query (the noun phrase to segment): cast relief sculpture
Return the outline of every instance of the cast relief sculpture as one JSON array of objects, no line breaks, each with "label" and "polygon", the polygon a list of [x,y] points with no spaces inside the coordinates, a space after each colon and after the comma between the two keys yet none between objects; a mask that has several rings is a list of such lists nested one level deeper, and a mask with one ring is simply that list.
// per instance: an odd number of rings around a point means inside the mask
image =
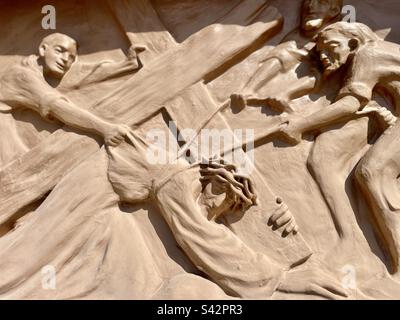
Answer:
[{"label": "cast relief sculpture", "polygon": [[[355,0],[274,0],[216,1],[178,0],[104,0],[95,4],[53,2],[57,12],[56,31],[41,29],[41,3],[4,4],[0,14],[14,17],[0,27],[7,36],[1,40],[0,75],[0,298],[5,299],[394,299],[400,298],[399,266],[400,244],[397,144],[400,67],[400,34],[396,34],[398,5]],[[357,11],[357,21],[342,22],[342,6],[351,4]],[[37,19],[37,29],[31,28]]]}]

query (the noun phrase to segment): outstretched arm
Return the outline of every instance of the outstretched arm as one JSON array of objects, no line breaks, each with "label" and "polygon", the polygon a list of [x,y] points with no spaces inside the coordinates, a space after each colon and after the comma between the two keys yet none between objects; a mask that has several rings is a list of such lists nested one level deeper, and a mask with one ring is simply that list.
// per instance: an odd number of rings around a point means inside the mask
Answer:
[{"label": "outstretched arm", "polygon": [[342,120],[350,117],[354,117],[357,111],[360,109],[361,105],[358,99],[352,96],[346,96],[322,110],[312,114],[306,118],[304,123],[303,132],[305,132],[316,129],[316,128],[328,126]]},{"label": "outstretched arm", "polygon": [[5,77],[0,80],[2,84],[2,102],[11,107],[25,107],[37,112],[45,119],[56,119],[72,127],[101,135],[107,144],[114,146],[118,144],[123,140],[129,129],[126,125],[117,125],[104,120],[86,110],[78,106],[57,90],[51,87],[44,79],[40,77],[36,71],[26,67],[16,66]]},{"label": "outstretched arm", "polygon": [[286,125],[282,126],[281,132],[292,142],[299,143],[301,140],[303,133],[319,128],[328,126],[347,119],[356,116],[357,112],[361,107],[360,101],[356,98],[350,95],[344,97],[331,105],[306,117],[300,116],[295,116],[291,115],[286,118],[282,116],[282,122]]},{"label": "outstretched arm", "polygon": [[[333,104],[320,111],[314,113],[308,116],[304,116],[298,115],[292,112],[286,112],[281,115],[279,120],[273,125],[262,129],[258,129],[253,141],[253,142],[258,141],[272,135],[279,133],[283,134],[288,141],[296,144],[301,142],[303,132],[304,133],[313,130],[317,128],[324,127],[345,119],[360,115],[359,108],[360,110],[361,105],[358,99],[351,96],[346,96]],[[237,96],[233,96],[231,99],[237,101]],[[249,142],[246,141],[243,145]]]},{"label": "outstretched arm", "polygon": [[60,95],[56,95],[45,100],[41,107],[41,115],[48,118],[55,118],[72,127],[101,135],[108,145],[115,146],[122,142],[124,138],[129,131],[129,127],[125,125],[110,123],[100,118],[88,111],[80,108],[65,97]]}]

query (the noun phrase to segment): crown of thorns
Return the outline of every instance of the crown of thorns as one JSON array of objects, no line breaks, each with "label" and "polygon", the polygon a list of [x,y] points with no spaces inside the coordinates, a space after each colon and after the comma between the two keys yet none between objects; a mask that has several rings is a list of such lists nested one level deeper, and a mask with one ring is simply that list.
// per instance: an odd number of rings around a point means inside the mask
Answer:
[{"label": "crown of thorns", "polygon": [[236,165],[227,163],[222,159],[211,159],[200,164],[201,169],[200,172],[202,176],[201,181],[204,183],[209,183],[214,181],[223,184],[226,188],[234,197],[235,202],[231,210],[239,210],[237,209],[245,210],[257,204],[257,198],[254,187],[254,183],[250,176],[239,173],[238,172]]}]

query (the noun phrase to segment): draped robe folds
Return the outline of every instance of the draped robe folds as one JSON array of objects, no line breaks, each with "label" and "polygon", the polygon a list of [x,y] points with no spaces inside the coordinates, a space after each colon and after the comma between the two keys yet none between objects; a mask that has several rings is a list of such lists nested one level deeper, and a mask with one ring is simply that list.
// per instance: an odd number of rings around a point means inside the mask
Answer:
[{"label": "draped robe folds", "polygon": [[[186,275],[182,266],[190,270],[194,270],[183,255],[178,252],[168,255],[167,250],[173,250],[174,244],[172,237],[162,220],[151,208],[147,214],[141,207],[133,214],[122,211],[118,205],[119,200],[107,178],[108,159],[105,150],[101,148],[100,152],[84,162],[64,178],[52,192],[43,204],[14,231],[0,238],[0,256],[4,257],[0,262],[0,298],[77,299],[95,298],[104,299],[142,299],[151,298],[165,285],[173,296],[174,290],[169,287],[171,282],[192,281],[202,288],[210,288],[216,298],[226,297],[223,291],[210,282],[194,275]],[[46,269],[49,265],[55,272],[55,288],[49,288],[46,284]],[[83,173],[88,177],[83,182],[80,178]],[[65,196],[72,191],[73,197]],[[155,228],[148,219],[154,222]]]},{"label": "draped robe folds", "polygon": [[[193,264],[177,245],[173,235],[157,208],[146,202],[133,205],[122,205],[107,177],[108,157],[105,149],[101,149],[65,175],[38,208],[18,221],[14,230],[0,234],[0,299],[11,298],[71,298],[140,299],[153,298],[210,299],[229,298],[220,287],[208,279]],[[354,231],[353,243],[340,246],[325,202],[307,167],[307,160],[312,143],[312,139],[292,148],[278,140],[269,141],[255,148],[255,158],[259,172],[278,195],[282,197],[293,213],[305,239],[333,273],[341,280],[348,270],[356,270],[357,289],[376,298],[395,298],[399,296],[398,285],[387,274],[384,256],[372,232],[366,210],[355,195],[351,194]],[[179,41],[210,23],[218,20],[218,14],[227,14],[229,8],[222,13],[206,8],[208,23],[192,26],[192,20],[177,19],[179,8],[168,8],[170,1],[150,1],[155,6],[162,4],[166,8],[156,11],[168,28],[148,26],[150,11],[135,10],[136,14],[146,16],[146,21],[131,19],[128,27],[137,25],[138,29],[127,27],[105,19],[85,1],[75,4],[79,9],[72,9],[67,2],[56,1],[60,26],[64,24],[72,36],[83,34],[78,40],[84,53],[81,61],[86,59],[108,58],[124,45],[126,35],[140,44],[145,43],[150,50],[142,56],[144,65],[171,48],[162,36],[172,30],[173,37],[183,33]],[[314,88],[315,80],[310,73],[299,68],[300,62],[265,82],[263,70],[270,71],[269,62],[276,61],[280,70],[280,63],[286,56],[278,56],[273,60],[265,60],[284,35],[297,27],[300,1],[279,0],[273,2],[284,17],[283,31],[264,46],[205,85],[210,95],[218,104],[226,101],[232,93],[240,93],[242,88],[249,83],[260,90],[249,90],[258,97],[286,98],[288,93],[306,83]],[[34,146],[60,126],[45,121],[35,112],[25,109],[12,110],[0,104],[0,169]],[[399,21],[395,10],[388,12],[385,6],[376,6],[372,0],[352,0],[348,3],[357,6],[357,20],[368,24],[375,31],[392,27],[388,40],[399,42]],[[227,108],[221,116],[233,129],[245,126],[257,129],[275,124],[275,115],[267,105],[260,108],[247,108],[238,111]],[[0,54],[28,54],[34,52],[33,39],[40,41],[43,31],[30,30],[25,23],[13,23],[17,31],[5,36],[1,43],[9,47]],[[325,83],[323,91],[290,102],[294,111],[306,115],[328,105],[327,99],[339,90],[340,78]],[[96,101],[116,87],[115,85],[101,84],[80,90],[73,88],[65,93],[77,104],[88,107],[88,102]],[[266,225],[256,224],[252,213],[232,222],[244,230],[251,229],[250,243],[266,233]],[[146,0],[113,0],[108,3],[139,4],[151,3]],[[213,9],[226,2],[207,1]],[[343,180],[347,180],[351,170],[344,167]],[[186,100],[178,97],[177,105],[184,107]],[[119,6],[120,10],[129,18],[127,7]],[[19,28],[19,43],[13,39]],[[253,5],[252,0],[237,2]],[[287,295],[275,293],[279,297],[287,299]],[[6,9],[0,15],[10,14]],[[53,270],[55,283],[51,282]],[[191,119],[197,120],[196,112]],[[3,19],[5,26],[9,19]],[[370,8],[374,8],[373,17]]]},{"label": "draped robe folds", "polygon": [[[123,299],[148,298],[229,298],[222,289],[204,276],[177,247],[171,232],[157,210],[146,204],[123,207],[119,204],[119,199],[107,178],[107,169],[108,161],[105,149],[101,150],[67,174],[62,179],[35,211],[22,218],[15,228],[0,238],[0,298],[49,298],[53,299],[80,298],[119,298]],[[34,146],[34,144],[22,147],[3,162],[7,163]],[[78,92],[68,92],[74,99],[88,101],[89,97],[80,97]],[[54,270],[54,287],[48,286],[46,281]],[[91,98],[103,90],[97,88],[92,88]],[[17,119],[6,109],[4,114],[14,121]],[[16,137],[22,134],[15,129]],[[90,91],[81,91],[82,95]],[[12,130],[12,124],[6,130]],[[39,118],[43,124],[45,120]]]},{"label": "draped robe folds", "polygon": [[[211,291],[215,298],[227,297],[221,289],[211,282],[196,275],[197,272],[182,253],[176,252],[173,237],[154,208],[137,208],[134,215],[121,211],[118,203],[119,199],[108,182],[107,173],[108,159],[104,148],[90,159],[67,175],[41,204],[36,204],[18,221],[13,221],[11,226],[2,226],[0,241],[0,256],[4,257],[0,267],[0,298],[31,299],[107,298],[136,299],[150,298],[157,294],[162,296],[166,291],[170,297],[179,294],[174,288],[193,282],[199,289],[187,293],[197,297]],[[1,160],[0,168],[32,148],[60,126],[56,123],[51,123],[43,119],[38,113],[24,107],[14,108],[2,102],[0,116],[1,122],[0,131],[6,139],[0,139]],[[71,70],[75,79],[67,78],[66,82],[70,84],[88,76],[89,71],[82,74],[82,66],[78,64]],[[46,285],[46,270],[54,270],[55,280],[53,288]],[[29,95],[36,94],[39,101],[44,92],[28,90]],[[36,72],[37,81],[45,81]],[[82,175],[86,175],[86,180],[79,182]],[[191,270],[194,274],[187,274],[184,269]],[[85,65],[86,70],[96,70]],[[211,288],[204,291],[200,288]],[[60,90],[69,91],[65,87]]]}]

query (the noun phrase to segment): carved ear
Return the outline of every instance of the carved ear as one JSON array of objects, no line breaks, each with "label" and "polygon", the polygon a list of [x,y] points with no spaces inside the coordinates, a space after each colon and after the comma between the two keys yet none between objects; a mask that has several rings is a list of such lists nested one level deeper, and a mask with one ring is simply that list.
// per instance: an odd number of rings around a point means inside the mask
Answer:
[{"label": "carved ear", "polygon": [[359,47],[359,42],[358,40],[353,38],[354,39],[349,40],[349,41],[348,45],[351,50],[352,51],[353,51]]},{"label": "carved ear", "polygon": [[39,56],[42,57],[43,57],[48,46],[47,44],[42,44],[39,48]]}]

